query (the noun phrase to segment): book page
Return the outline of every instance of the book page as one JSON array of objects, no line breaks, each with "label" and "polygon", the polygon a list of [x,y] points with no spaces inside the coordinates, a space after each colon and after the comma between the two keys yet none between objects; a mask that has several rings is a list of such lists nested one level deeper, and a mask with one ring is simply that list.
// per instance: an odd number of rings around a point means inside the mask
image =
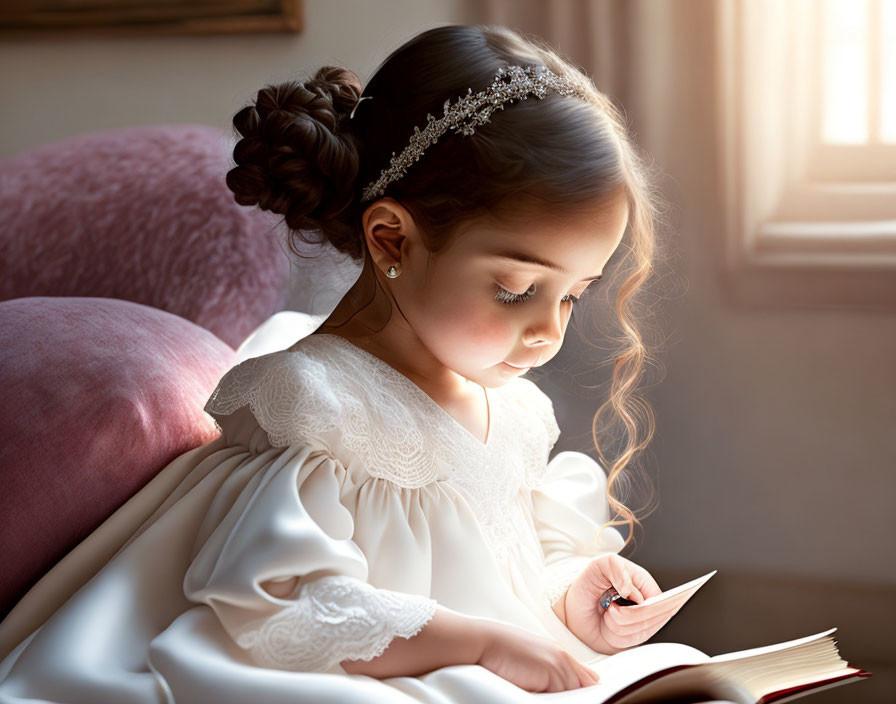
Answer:
[{"label": "book page", "polygon": [[808,642],[819,639],[836,631],[836,626],[826,631],[816,634],[788,641],[761,647],[718,655],[709,659],[714,662],[721,662],[743,658],[795,647]]},{"label": "book page", "polygon": [[593,702],[601,702],[627,686],[655,672],[671,667],[709,662],[709,657],[698,649],[679,643],[647,643],[612,655],[589,666],[599,674],[599,682],[588,689],[594,692]]},{"label": "book page", "polygon": [[713,569],[713,571],[679,586],[662,592],[661,594],[648,598],[636,605],[639,606],[648,605],[663,601],[676,595],[685,592],[690,591],[692,595],[718,571]]},{"label": "book page", "polygon": [[849,667],[847,662],[840,657],[830,631],[770,646],[727,654],[723,657],[711,658],[709,662],[695,669],[715,671],[720,680],[750,693],[751,701],[756,701],[768,696],[771,701],[777,699],[779,694],[797,690],[811,689],[833,679],[854,681],[856,676],[860,676],[861,670]]}]

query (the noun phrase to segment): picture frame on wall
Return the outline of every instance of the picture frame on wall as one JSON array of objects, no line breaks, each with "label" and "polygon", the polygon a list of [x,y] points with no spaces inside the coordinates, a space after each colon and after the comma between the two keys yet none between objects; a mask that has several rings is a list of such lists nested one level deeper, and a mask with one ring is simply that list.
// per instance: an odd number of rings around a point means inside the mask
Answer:
[{"label": "picture frame on wall", "polygon": [[300,33],[304,27],[302,0],[6,0],[0,4],[0,35],[4,40],[83,34],[115,36],[243,34],[254,33]]}]

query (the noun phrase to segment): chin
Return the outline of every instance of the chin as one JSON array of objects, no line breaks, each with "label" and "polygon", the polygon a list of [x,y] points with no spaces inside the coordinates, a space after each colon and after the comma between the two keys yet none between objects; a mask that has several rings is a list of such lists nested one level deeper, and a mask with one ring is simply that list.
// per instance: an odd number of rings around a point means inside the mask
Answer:
[{"label": "chin", "polygon": [[517,378],[525,375],[529,369],[514,369],[507,365],[500,363],[493,367],[478,374],[474,377],[467,377],[468,379],[488,388],[497,388],[503,386]]}]

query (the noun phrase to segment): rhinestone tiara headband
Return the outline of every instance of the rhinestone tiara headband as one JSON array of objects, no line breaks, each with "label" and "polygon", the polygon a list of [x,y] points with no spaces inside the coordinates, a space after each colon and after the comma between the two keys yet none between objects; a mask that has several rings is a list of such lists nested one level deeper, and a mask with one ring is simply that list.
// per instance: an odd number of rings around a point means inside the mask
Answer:
[{"label": "rhinestone tiara headband", "polygon": [[551,91],[564,95],[574,95],[590,101],[590,94],[582,84],[559,76],[543,65],[532,68],[513,65],[506,68],[499,68],[490,86],[474,95],[471,88],[452,105],[450,98],[443,103],[443,116],[437,119],[427,112],[427,124],[422,130],[416,125],[408,144],[400,154],[393,152],[389,166],[381,171],[379,178],[367,185],[362,192],[362,203],[375,199],[383,194],[388,184],[402,177],[410,166],[420,158],[425,150],[449,130],[469,135],[473,134],[475,127],[489,121],[492,113],[498,109],[504,110],[504,104],[516,100],[525,100],[531,94],[541,99]]}]

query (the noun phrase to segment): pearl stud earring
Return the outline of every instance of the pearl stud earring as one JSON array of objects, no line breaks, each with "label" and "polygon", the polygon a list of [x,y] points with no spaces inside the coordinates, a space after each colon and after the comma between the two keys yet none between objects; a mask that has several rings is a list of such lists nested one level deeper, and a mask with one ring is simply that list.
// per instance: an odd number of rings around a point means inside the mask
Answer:
[{"label": "pearl stud earring", "polygon": [[396,278],[400,274],[400,270],[394,265],[391,265],[387,270],[386,275],[390,278]]}]

